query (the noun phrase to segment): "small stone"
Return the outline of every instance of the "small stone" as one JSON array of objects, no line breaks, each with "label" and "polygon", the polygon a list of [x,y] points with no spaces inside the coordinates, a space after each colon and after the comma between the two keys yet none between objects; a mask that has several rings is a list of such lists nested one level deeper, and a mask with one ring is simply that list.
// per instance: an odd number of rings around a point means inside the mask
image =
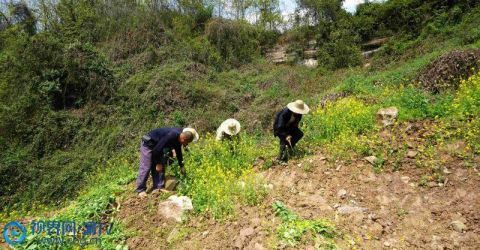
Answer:
[{"label": "small stone", "polygon": [[410,177],[406,176],[402,176],[401,178],[402,182],[405,182],[403,183],[408,184],[410,179]]},{"label": "small stone", "polygon": [[264,184],[264,188],[268,190],[272,190],[273,188],[273,184]]},{"label": "small stone", "polygon": [[407,157],[410,158],[415,158],[417,156],[418,152],[413,150],[409,150],[407,153]]},{"label": "small stone", "polygon": [[174,228],[170,233],[167,238],[167,242],[170,243],[172,243],[175,239],[177,236],[179,232],[180,231],[176,228]]},{"label": "small stone", "polygon": [[254,248],[256,250],[262,250],[266,249],[264,246],[259,243],[255,243]]},{"label": "small stone", "polygon": [[456,231],[461,233],[462,232],[466,231],[467,230],[467,226],[462,222],[458,220],[454,220],[456,221],[452,221],[451,224],[452,228]]},{"label": "small stone", "polygon": [[369,163],[373,165],[377,161],[377,157],[373,156],[367,156],[369,157],[365,157],[364,159],[369,162]]},{"label": "small stone", "polygon": [[383,228],[380,224],[375,222],[375,223],[371,224],[373,225],[369,227],[371,228],[369,228],[372,235],[377,238],[381,236],[383,232]]},{"label": "small stone", "polygon": [[445,174],[450,174],[453,172],[449,171],[446,167],[444,167],[443,172]]},{"label": "small stone", "polygon": [[247,237],[254,234],[254,229],[251,227],[247,227],[249,228],[245,228],[240,231],[240,236],[243,237]]},{"label": "small stone", "polygon": [[359,207],[355,206],[344,205],[337,208],[337,212],[344,215],[347,214],[357,213],[361,213],[367,210],[366,209],[366,208]]},{"label": "small stone", "polygon": [[337,193],[337,197],[343,199],[346,197],[347,193],[348,192],[344,189],[340,189]]}]

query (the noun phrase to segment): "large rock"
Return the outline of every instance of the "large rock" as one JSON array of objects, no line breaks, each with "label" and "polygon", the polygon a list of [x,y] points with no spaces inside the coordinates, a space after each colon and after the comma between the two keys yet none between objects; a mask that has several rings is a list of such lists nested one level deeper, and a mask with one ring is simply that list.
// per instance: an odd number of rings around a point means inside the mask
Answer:
[{"label": "large rock", "polygon": [[392,125],[395,121],[398,116],[398,109],[395,107],[388,107],[390,108],[385,108],[379,109],[376,115],[377,115],[377,121],[381,122],[382,123],[384,127]]},{"label": "large rock", "polygon": [[161,202],[159,205],[158,213],[159,215],[164,217],[164,218],[173,220],[177,222],[181,222],[183,216],[186,211],[194,209],[193,208],[192,202],[190,198],[186,196],[180,196],[174,195],[169,197],[166,201]]}]

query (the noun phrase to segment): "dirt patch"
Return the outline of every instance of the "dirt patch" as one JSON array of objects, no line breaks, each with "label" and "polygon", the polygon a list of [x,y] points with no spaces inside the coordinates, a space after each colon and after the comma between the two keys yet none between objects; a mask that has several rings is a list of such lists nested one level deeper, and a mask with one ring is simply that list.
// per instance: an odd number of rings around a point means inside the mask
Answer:
[{"label": "dirt patch", "polygon": [[328,103],[333,103],[340,99],[347,97],[348,94],[345,92],[338,92],[336,93],[332,93],[328,94],[323,97],[322,98],[320,104],[321,104],[321,108],[325,108],[326,107]]},{"label": "dirt patch", "polygon": [[480,57],[480,49],[471,49],[469,50],[455,50],[446,54],[441,56],[426,66],[426,68],[417,76],[416,81],[424,88],[435,93],[448,89],[456,89],[461,79],[466,79],[478,70]]}]

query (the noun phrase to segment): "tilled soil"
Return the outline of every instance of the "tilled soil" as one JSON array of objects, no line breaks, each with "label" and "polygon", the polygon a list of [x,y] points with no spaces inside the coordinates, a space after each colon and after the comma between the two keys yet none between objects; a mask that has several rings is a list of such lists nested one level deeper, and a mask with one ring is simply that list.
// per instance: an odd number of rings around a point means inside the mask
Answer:
[{"label": "tilled soil", "polygon": [[[271,204],[276,200],[282,201],[292,210],[307,219],[324,218],[334,223],[341,233],[341,237],[337,239],[337,245],[341,248],[357,248],[376,249],[389,247],[399,249],[476,249],[480,244],[480,196],[478,192],[480,177],[474,169],[450,166],[447,184],[439,184],[422,187],[418,185],[422,170],[414,167],[392,172],[375,173],[370,165],[362,160],[339,168],[326,163],[320,155],[303,160],[315,166],[308,172],[303,169],[300,163],[293,163],[286,167],[276,166],[262,173],[268,182],[272,183],[274,187],[270,194],[259,207],[239,207],[236,218],[225,222],[217,222],[212,219],[191,218],[186,225],[177,225],[172,222],[168,222],[156,215],[157,204],[152,196],[145,200],[133,197],[124,204],[120,216],[125,219],[127,227],[133,228],[141,234],[127,240],[131,249],[163,249],[168,247],[188,249],[195,248],[208,249],[239,248],[252,249],[275,248],[275,229],[280,220],[273,215]],[[175,235],[180,227],[190,228],[184,235],[180,235],[183,239],[170,246],[166,239],[173,233]],[[450,224],[454,221],[461,221],[466,227],[463,231],[458,231]]]}]

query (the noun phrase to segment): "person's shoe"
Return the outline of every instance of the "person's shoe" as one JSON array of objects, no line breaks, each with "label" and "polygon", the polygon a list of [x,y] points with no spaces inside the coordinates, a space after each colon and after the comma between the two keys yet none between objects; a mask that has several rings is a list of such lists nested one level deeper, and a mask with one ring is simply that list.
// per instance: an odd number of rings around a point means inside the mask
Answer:
[{"label": "person's shoe", "polygon": [[147,196],[147,193],[145,191],[141,191],[143,192],[138,193],[138,196],[141,198],[143,198]]}]

